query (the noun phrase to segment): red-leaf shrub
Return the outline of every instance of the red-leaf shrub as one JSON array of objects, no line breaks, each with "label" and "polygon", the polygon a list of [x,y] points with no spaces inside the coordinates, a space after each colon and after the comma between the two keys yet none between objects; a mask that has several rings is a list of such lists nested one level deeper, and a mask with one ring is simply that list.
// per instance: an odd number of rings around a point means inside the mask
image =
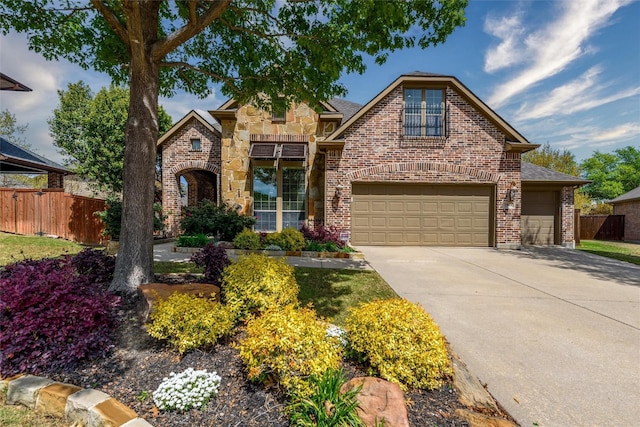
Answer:
[{"label": "red-leaf shrub", "polygon": [[325,243],[334,243],[339,248],[345,247],[345,242],[340,239],[340,230],[334,226],[330,226],[326,227],[323,225],[319,225],[312,228],[306,224],[303,225],[300,231],[303,233],[305,239],[308,240],[324,244]]},{"label": "red-leaf shrub", "polygon": [[121,298],[101,290],[77,273],[69,257],[60,259],[31,260],[7,266],[0,276],[0,375],[7,376],[23,372],[34,374],[52,371],[73,369],[80,360],[103,356],[113,347],[117,318],[116,310]]},{"label": "red-leaf shrub", "polygon": [[218,285],[220,284],[222,273],[227,266],[230,265],[230,261],[224,248],[210,243],[200,250],[192,255],[191,262],[193,262],[199,267],[204,267],[204,278],[206,282]]},{"label": "red-leaf shrub", "polygon": [[113,278],[115,267],[115,256],[108,255],[105,251],[86,248],[71,258],[71,263],[79,275],[83,277],[89,284],[96,284],[106,291]]}]

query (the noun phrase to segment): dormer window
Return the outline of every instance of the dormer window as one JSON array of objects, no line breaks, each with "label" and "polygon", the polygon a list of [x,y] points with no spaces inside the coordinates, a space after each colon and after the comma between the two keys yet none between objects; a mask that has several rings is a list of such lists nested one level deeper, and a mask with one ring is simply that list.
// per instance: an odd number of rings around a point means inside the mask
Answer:
[{"label": "dormer window", "polygon": [[444,92],[442,89],[420,88],[405,88],[404,95],[403,130],[404,136],[413,137],[440,137],[445,136],[445,111]]},{"label": "dormer window", "polygon": [[190,151],[194,151],[198,152],[202,151],[201,140],[199,139],[191,139],[190,141],[191,147]]}]

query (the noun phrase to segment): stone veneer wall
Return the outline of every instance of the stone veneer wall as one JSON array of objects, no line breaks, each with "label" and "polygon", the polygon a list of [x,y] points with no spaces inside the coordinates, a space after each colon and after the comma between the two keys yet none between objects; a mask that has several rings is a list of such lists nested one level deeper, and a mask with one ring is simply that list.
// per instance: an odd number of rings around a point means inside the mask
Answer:
[{"label": "stone veneer wall", "polygon": [[[450,88],[446,90],[448,138],[413,139],[402,138],[402,112],[403,88],[399,86],[350,127],[342,136],[346,142],[343,150],[328,150],[326,158],[326,223],[348,230],[351,225],[351,186],[353,182],[368,181],[446,183],[466,183],[495,185],[496,236],[495,243],[498,247],[520,247],[520,217],[521,199],[520,154],[504,152],[505,136],[487,119]],[[506,194],[513,184],[518,191],[515,202],[506,206]],[[343,185],[342,196],[339,200],[333,199],[337,185]],[[390,165],[385,168],[379,165]]]},{"label": "stone veneer wall", "polygon": [[614,203],[613,214],[618,215],[625,215],[624,226],[625,226],[624,235],[624,241],[640,241],[640,200],[636,200],[634,201]]},{"label": "stone veneer wall", "polygon": [[310,220],[320,220],[323,212],[323,182],[321,170],[323,166],[317,149],[318,131],[318,114],[305,103],[293,106],[286,114],[286,122],[273,122],[271,114],[249,105],[244,105],[238,108],[235,120],[222,120],[221,159],[221,194],[222,200],[240,206],[243,213],[252,214],[253,210],[251,191],[251,177],[249,153],[252,134],[267,135],[284,135],[308,137],[307,190],[307,215]]},{"label": "stone veneer wall", "polygon": [[[204,170],[216,175],[216,185],[220,188],[220,169],[221,165],[220,154],[220,138],[217,134],[212,132],[202,123],[194,118],[187,123],[162,145],[162,185],[163,191],[162,202],[164,214],[168,216],[166,223],[168,236],[176,236],[179,232],[179,225],[181,210],[181,198],[179,188],[179,175],[186,172]],[[201,139],[201,151],[191,151],[191,139]],[[218,189],[215,193],[220,194]]]}]

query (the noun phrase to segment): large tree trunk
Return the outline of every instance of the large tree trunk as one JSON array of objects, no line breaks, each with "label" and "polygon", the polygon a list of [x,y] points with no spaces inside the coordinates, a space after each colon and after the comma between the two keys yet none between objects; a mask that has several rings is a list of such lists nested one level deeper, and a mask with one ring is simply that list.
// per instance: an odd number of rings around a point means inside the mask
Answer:
[{"label": "large tree trunk", "polygon": [[156,146],[158,135],[158,114],[159,68],[151,59],[150,49],[157,36],[158,8],[159,1],[137,1],[125,3],[129,6],[127,28],[131,42],[130,53],[130,99],[129,114],[125,132],[125,152],[123,174],[123,203],[120,239],[114,276],[110,290],[120,293],[129,294],[136,292],[138,285],[150,281],[153,273],[153,213]]}]

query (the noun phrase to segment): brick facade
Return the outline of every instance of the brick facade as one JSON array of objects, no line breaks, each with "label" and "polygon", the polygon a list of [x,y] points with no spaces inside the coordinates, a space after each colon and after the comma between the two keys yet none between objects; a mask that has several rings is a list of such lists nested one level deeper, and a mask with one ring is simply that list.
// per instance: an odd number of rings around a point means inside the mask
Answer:
[{"label": "brick facade", "polygon": [[617,202],[614,204],[613,213],[615,215],[625,215],[624,226],[625,226],[624,233],[624,241],[640,241],[640,200],[631,200],[624,202]]},{"label": "brick facade", "polygon": [[[296,162],[306,170],[306,217],[312,223],[326,223],[349,232],[351,224],[352,184],[366,182],[486,185],[491,188],[491,245],[506,248],[520,247],[521,241],[521,205],[522,201],[521,150],[533,149],[525,139],[487,107],[455,79],[447,76],[409,76],[401,77],[367,105],[340,121],[340,112],[329,111],[327,115],[319,114],[304,103],[293,106],[286,114],[286,119],[273,121],[271,114],[250,105],[237,105],[231,100],[218,110],[210,112],[220,123],[221,132],[216,131],[198,116],[179,123],[161,143],[162,157],[163,207],[168,216],[169,235],[178,234],[180,207],[179,177],[183,176],[188,182],[188,201],[190,205],[207,198],[236,207],[241,213],[253,215],[252,167],[259,165],[283,165],[282,160],[249,159],[251,144],[293,141],[306,144],[308,151],[307,162]],[[403,137],[403,101],[405,84],[417,88],[423,78],[445,90],[446,136],[428,137]],[[560,196],[559,222],[561,229],[561,244],[573,246],[573,187],[563,187]],[[192,151],[190,142],[194,137],[201,140],[201,151]]]},{"label": "brick facade", "polygon": [[[167,235],[172,236],[178,235],[181,210],[180,176],[184,176],[188,184],[188,202],[192,205],[205,198],[220,203],[220,187],[221,161],[220,156],[221,150],[220,135],[194,117],[187,121],[166,140],[162,142],[160,149],[162,153],[162,199],[163,211],[167,217]],[[191,139],[200,139],[200,151],[193,151]]]},{"label": "brick facade", "polygon": [[[446,90],[448,136],[418,139],[414,138],[409,139],[402,136],[402,116],[403,86],[398,86],[352,125],[341,137],[346,141],[343,150],[328,151],[326,158],[327,215],[326,222],[348,230],[351,225],[351,190],[353,182],[392,182],[450,184],[462,183],[495,185],[496,236],[495,241],[497,247],[512,247],[520,245],[520,219],[519,198],[521,193],[520,172],[520,153],[504,152],[505,136],[487,119],[451,88]],[[510,207],[504,204],[507,192],[512,186],[517,189],[515,202]],[[338,202],[333,196],[338,185],[342,185],[342,196]]]}]

